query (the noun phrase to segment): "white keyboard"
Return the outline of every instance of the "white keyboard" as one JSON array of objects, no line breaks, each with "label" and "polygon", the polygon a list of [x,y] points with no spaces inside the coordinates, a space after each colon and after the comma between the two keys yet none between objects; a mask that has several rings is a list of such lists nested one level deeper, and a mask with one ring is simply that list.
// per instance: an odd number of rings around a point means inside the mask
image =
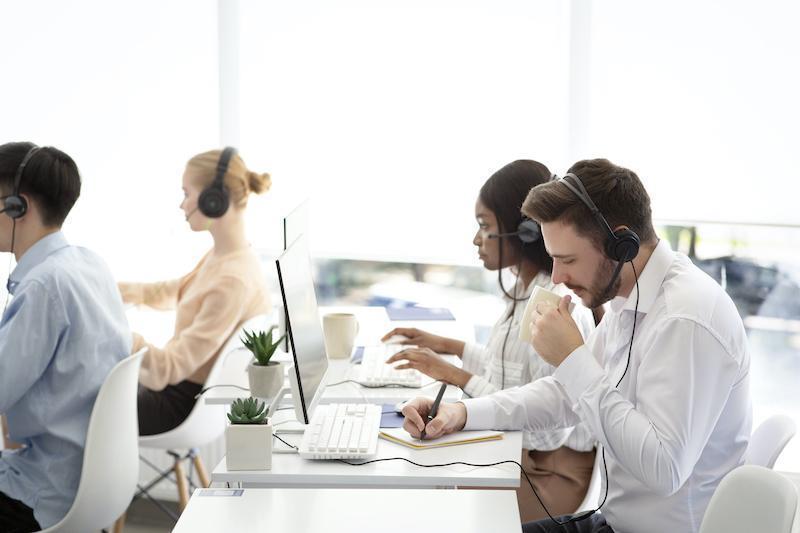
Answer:
[{"label": "white keyboard", "polygon": [[304,432],[298,453],[302,457],[308,459],[360,459],[373,457],[376,453],[382,406],[373,404],[328,404],[317,406],[309,425]]},{"label": "white keyboard", "polygon": [[378,387],[390,385],[417,388],[422,387],[424,376],[419,371],[412,369],[396,370],[392,364],[386,364],[385,361],[394,354],[410,347],[393,343],[380,346],[368,346],[364,348],[362,363],[356,366],[355,376],[353,380],[365,386]]}]

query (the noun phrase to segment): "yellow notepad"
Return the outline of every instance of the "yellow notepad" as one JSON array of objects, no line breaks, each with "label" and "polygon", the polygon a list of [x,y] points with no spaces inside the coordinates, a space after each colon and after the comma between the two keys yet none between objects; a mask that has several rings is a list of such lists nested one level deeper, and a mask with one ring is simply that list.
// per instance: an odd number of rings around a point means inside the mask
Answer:
[{"label": "yellow notepad", "polygon": [[402,428],[388,428],[380,430],[380,437],[387,440],[418,450],[458,445],[476,443],[499,440],[503,438],[503,432],[499,431],[462,431],[443,436],[439,438],[430,440],[421,440],[413,437]]}]

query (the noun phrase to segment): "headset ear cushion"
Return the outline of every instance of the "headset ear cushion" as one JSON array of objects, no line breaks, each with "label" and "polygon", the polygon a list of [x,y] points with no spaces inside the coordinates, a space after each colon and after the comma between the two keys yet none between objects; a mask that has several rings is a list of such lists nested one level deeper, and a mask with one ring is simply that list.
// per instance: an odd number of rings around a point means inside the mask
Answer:
[{"label": "headset ear cushion", "polygon": [[606,245],[606,252],[609,257],[619,262],[628,262],[635,258],[638,254],[640,246],[640,241],[638,235],[633,231],[629,229],[622,229],[614,232],[614,238],[608,238]]},{"label": "headset ear cushion", "polygon": [[536,221],[529,219],[524,219],[519,225],[517,231],[518,238],[525,244],[532,243],[540,239],[541,235],[540,225]]},{"label": "headset ear cushion", "polygon": [[28,205],[26,199],[19,195],[10,195],[4,199],[4,213],[8,216],[13,219],[21,218],[27,211]]},{"label": "headset ear cushion", "polygon": [[222,216],[226,213],[229,206],[229,199],[227,191],[221,188],[211,186],[203,190],[198,200],[198,208],[202,214],[210,218],[218,218]]}]

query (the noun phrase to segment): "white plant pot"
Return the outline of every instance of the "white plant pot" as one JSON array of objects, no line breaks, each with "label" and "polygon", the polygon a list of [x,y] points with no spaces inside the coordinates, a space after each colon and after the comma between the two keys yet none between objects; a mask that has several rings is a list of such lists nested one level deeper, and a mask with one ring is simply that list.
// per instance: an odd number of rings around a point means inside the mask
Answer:
[{"label": "white plant pot", "polygon": [[271,466],[272,444],[272,424],[228,424],[225,432],[227,469],[231,471],[238,470],[270,470]]},{"label": "white plant pot", "polygon": [[251,362],[248,368],[248,376],[251,396],[268,400],[268,401],[275,397],[283,386],[284,382],[284,369],[282,363],[271,362],[266,366],[262,366]]}]

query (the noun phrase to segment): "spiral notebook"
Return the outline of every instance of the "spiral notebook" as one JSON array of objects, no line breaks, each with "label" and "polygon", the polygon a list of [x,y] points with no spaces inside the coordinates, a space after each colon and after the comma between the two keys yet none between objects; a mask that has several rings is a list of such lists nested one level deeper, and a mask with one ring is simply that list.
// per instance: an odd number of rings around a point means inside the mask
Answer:
[{"label": "spiral notebook", "polygon": [[462,431],[443,436],[437,439],[423,440],[413,437],[406,431],[402,428],[386,428],[381,430],[379,436],[384,439],[418,450],[477,443],[499,440],[503,438],[503,432],[482,430],[478,431]]}]

